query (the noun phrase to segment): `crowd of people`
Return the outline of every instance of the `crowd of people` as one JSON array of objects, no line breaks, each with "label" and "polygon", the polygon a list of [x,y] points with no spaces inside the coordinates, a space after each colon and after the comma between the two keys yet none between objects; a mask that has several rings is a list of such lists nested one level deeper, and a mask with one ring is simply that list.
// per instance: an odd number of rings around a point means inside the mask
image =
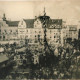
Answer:
[{"label": "crowd of people", "polygon": [[[28,74],[21,74],[17,73],[8,75],[7,74],[6,79],[8,78],[12,79],[10,78],[15,79],[13,78],[17,79],[19,78],[26,79],[24,78],[28,79],[26,78],[31,79],[29,78],[34,79],[32,78],[36,79],[34,78],[39,79],[66,79],[66,78],[70,79],[75,78],[79,78],[79,74],[77,73],[80,73],[79,69],[80,63],[80,56],[79,58],[80,50],[78,49],[77,49],[71,45],[69,44],[67,44],[67,45],[55,47],[53,47],[53,51],[52,54],[46,54],[49,52],[45,52],[46,55],[44,55],[44,51],[40,52],[36,51],[38,50],[32,52],[31,50],[27,49],[26,50],[24,54],[27,54],[24,56],[28,56],[26,57],[27,59],[27,61],[31,61],[31,64],[29,64],[29,68],[27,64],[26,67],[27,68],[31,69],[30,70]],[[5,48],[6,52],[10,53],[10,55],[16,53],[14,54],[18,53],[14,50],[16,49],[15,46],[17,44],[11,45],[7,44],[9,45],[5,45]],[[11,53],[11,52],[7,50],[11,47],[8,46],[12,46],[11,49],[11,50],[15,51]],[[26,62],[26,64],[28,63],[30,62]],[[23,77],[21,76],[19,75],[23,75]]]}]

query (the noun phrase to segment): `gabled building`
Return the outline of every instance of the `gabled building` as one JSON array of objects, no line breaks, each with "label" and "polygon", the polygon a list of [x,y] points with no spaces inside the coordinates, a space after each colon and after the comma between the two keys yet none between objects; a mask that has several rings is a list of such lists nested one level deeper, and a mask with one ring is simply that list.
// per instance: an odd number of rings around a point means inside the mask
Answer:
[{"label": "gabled building", "polygon": [[63,40],[61,40],[63,44],[66,43],[67,38],[68,39],[75,40],[73,39],[78,39],[78,27],[77,29],[78,25],[66,25],[63,29],[62,27],[61,35],[62,33],[61,37],[63,37],[61,39]]},{"label": "gabled building", "polygon": [[68,25],[69,29],[69,33],[68,37],[72,38],[72,41],[74,39],[78,39],[78,34],[77,25]]},{"label": "gabled building", "polygon": [[[6,20],[5,14],[3,17],[3,21],[0,21],[0,31],[1,37],[0,35],[0,40],[14,40],[14,41],[16,40],[23,41],[21,40],[25,41],[25,39],[27,43],[43,43],[44,39],[44,25],[43,27],[44,21],[44,16],[40,16],[35,18],[36,19],[23,19],[19,21],[12,21]],[[66,25],[64,28],[62,19],[52,19],[48,16],[46,16],[46,21],[45,19],[46,23],[46,38],[49,44],[64,44],[65,40],[70,37],[71,38],[73,39],[78,37],[77,32],[77,25]]]},{"label": "gabled building", "polygon": [[[44,16],[40,16],[34,19],[23,19],[20,21],[12,21],[6,20],[5,16],[4,14],[3,21],[5,24],[5,25],[1,27],[1,34],[2,38],[0,39],[5,40],[17,40],[15,39],[20,40],[25,40],[26,38],[28,44],[29,43],[39,43],[39,39],[41,43],[44,41],[44,30],[43,21],[44,21],[42,17]],[[48,16],[47,15],[46,24],[47,31],[46,34],[48,35],[46,35],[48,43],[50,44],[55,43],[61,43],[61,35],[60,37],[62,26],[62,19],[52,19]]]}]

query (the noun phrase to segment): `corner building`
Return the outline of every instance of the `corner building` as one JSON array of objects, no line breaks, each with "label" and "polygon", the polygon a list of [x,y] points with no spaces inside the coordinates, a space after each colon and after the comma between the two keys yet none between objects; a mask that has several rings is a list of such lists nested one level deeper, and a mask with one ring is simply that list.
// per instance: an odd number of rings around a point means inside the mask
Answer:
[{"label": "corner building", "polygon": [[[20,21],[12,21],[6,20],[6,18],[4,14],[3,19],[4,20],[0,21],[1,25],[0,23],[0,35],[1,33],[0,40],[4,41],[3,40],[5,41],[8,40],[8,41],[11,40],[17,41],[15,40],[21,41],[23,40],[24,41],[26,40],[28,44],[34,44],[39,43],[39,44],[43,43],[44,39],[44,30],[43,21],[42,17],[43,17],[45,16],[40,16],[35,18],[36,19],[23,19]],[[63,25],[62,21],[63,23],[62,19],[52,19],[48,16],[47,15],[48,20],[46,24],[46,36],[48,43],[49,44],[53,45],[54,44],[64,44],[64,38],[66,38],[66,34],[68,35],[70,33],[65,33],[66,32],[70,32],[70,30],[66,29],[68,28],[63,29]],[[71,38],[74,38],[74,37],[71,36]],[[74,36],[76,37],[78,35]],[[64,31],[65,29],[65,32]],[[73,30],[72,31],[73,33]]]}]

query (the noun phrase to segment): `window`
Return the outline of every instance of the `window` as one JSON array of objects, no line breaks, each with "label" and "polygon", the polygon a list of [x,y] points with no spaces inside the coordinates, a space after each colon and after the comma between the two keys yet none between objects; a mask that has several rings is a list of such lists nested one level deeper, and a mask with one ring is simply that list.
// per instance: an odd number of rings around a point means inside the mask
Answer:
[{"label": "window", "polygon": [[50,32],[51,34],[51,29]]},{"label": "window", "polygon": [[41,31],[38,32],[41,33]]},{"label": "window", "polygon": [[56,38],[56,36],[53,37]]},{"label": "window", "polygon": [[18,31],[16,30],[17,35],[18,33]]},{"label": "window", "polygon": [[3,39],[5,39],[5,36],[3,36]]},{"label": "window", "polygon": [[22,20],[21,25],[23,25],[23,21]]},{"label": "window", "polygon": [[4,30],[5,32],[7,31],[5,30]]},{"label": "window", "polygon": [[9,31],[12,32],[12,30]]},{"label": "window", "polygon": [[28,38],[28,36],[25,37]]},{"label": "window", "polygon": [[36,34],[36,31],[35,32]]},{"label": "window", "polygon": [[58,41],[57,39],[56,44]]}]

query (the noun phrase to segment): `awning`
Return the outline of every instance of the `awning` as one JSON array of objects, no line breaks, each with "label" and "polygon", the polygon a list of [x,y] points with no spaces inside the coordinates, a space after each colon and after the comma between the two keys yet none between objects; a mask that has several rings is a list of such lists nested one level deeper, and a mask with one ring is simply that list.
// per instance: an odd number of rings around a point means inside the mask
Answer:
[{"label": "awning", "polygon": [[18,52],[23,52],[27,49],[25,47],[23,47],[15,50]]},{"label": "awning", "polygon": [[0,52],[3,52],[4,50],[5,49],[1,47],[0,50]]},{"label": "awning", "polygon": [[0,63],[5,61],[9,59],[8,58],[6,55],[0,55]]},{"label": "awning", "polygon": [[9,44],[14,44],[14,41],[10,41]]}]

